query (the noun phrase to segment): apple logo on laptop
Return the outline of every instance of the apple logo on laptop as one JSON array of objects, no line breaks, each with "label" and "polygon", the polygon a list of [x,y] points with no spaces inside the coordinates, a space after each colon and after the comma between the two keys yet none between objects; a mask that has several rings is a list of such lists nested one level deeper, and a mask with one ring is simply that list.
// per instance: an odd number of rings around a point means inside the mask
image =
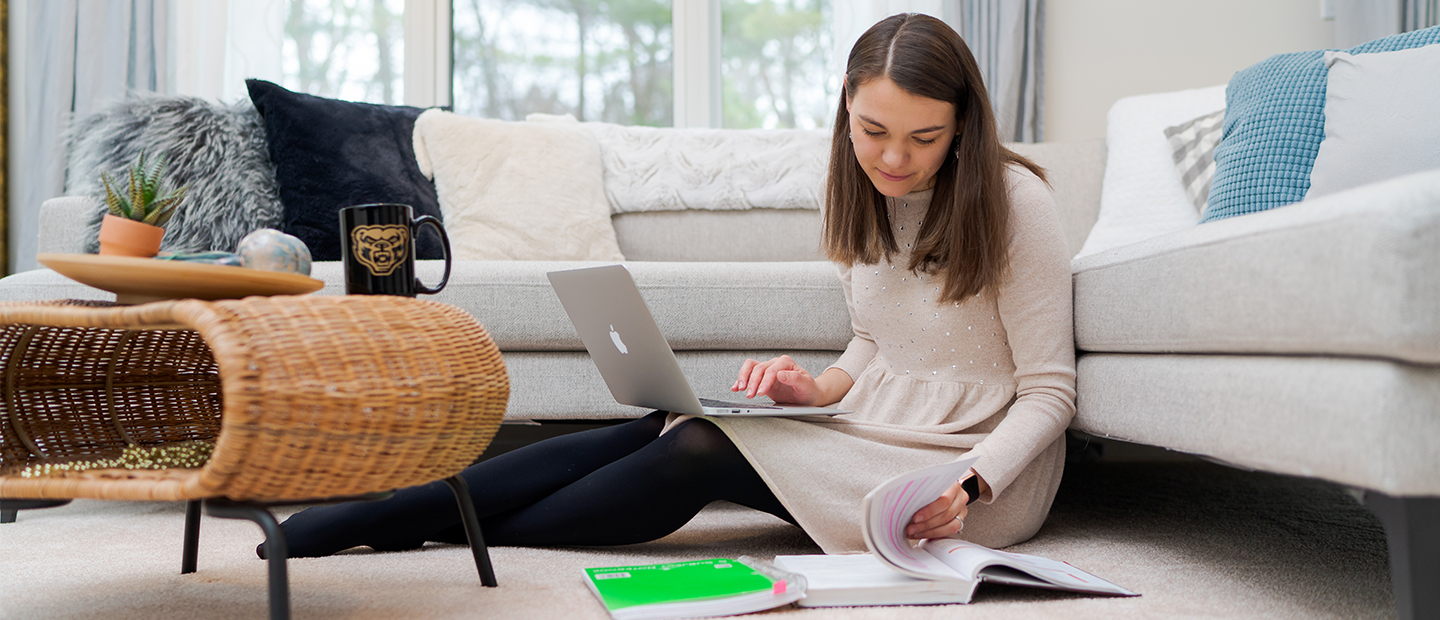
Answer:
[{"label": "apple logo on laptop", "polygon": [[619,351],[623,354],[628,354],[628,349],[621,339],[619,334],[616,331],[612,324],[610,327],[610,337]]}]

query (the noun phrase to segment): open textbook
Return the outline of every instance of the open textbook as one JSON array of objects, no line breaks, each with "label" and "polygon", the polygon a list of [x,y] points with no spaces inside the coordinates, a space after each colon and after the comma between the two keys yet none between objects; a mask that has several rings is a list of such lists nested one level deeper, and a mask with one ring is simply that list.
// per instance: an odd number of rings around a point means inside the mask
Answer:
[{"label": "open textbook", "polygon": [[932,502],[970,468],[976,458],[968,457],[954,462],[910,472],[887,481],[868,493],[862,503],[862,533],[871,555],[845,555],[776,556],[776,567],[806,576],[807,596],[798,603],[802,606],[837,606],[968,603],[980,581],[1125,596],[1137,594],[1067,564],[1036,556],[993,550],[973,543],[952,539],[928,539],[915,546],[905,536],[904,529],[918,509]]}]

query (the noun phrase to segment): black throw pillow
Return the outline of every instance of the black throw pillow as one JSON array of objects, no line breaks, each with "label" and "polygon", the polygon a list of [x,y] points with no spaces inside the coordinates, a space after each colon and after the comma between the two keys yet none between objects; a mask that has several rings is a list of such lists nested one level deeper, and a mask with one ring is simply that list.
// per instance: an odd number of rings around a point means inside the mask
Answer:
[{"label": "black throw pillow", "polygon": [[[420,108],[350,102],[293,92],[267,81],[248,78],[246,82],[251,100],[262,118],[283,206],[283,231],[300,238],[308,245],[314,261],[333,261],[341,259],[338,211],[343,207],[371,203],[396,203],[412,205],[415,216],[428,215],[443,219],[433,183],[420,172],[411,141],[416,117],[425,110]],[[426,226],[415,239],[418,259],[442,259],[443,251],[438,235]]]}]

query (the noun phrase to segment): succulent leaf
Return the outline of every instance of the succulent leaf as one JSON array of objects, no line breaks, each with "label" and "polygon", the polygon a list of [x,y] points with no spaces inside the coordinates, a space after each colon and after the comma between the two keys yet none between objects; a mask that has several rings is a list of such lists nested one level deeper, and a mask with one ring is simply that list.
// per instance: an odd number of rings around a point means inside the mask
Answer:
[{"label": "succulent leaf", "polygon": [[176,211],[182,198],[184,193],[184,188],[158,200],[153,204],[151,214],[146,218],[145,222],[162,228],[169,221]]},{"label": "succulent leaf", "polygon": [[115,181],[107,171],[106,173],[102,173],[102,181],[106,189],[106,204],[109,213],[115,216],[129,218],[130,205],[121,196],[117,194],[114,188]]},{"label": "succulent leaf", "polygon": [[146,170],[142,179],[146,203],[149,204],[155,200],[160,189],[161,180],[165,164],[165,157],[162,155],[155,159],[154,163]]},{"label": "succulent leaf", "polygon": [[129,177],[129,201],[131,206],[130,215],[132,219],[143,220],[146,214],[146,204],[143,198],[137,166],[131,169]]}]

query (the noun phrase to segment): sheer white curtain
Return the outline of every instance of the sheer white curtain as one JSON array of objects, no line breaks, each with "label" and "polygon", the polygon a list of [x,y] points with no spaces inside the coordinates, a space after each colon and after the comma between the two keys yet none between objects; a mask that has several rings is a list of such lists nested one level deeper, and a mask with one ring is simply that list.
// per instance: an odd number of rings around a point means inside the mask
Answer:
[{"label": "sheer white curtain", "polygon": [[285,0],[13,0],[12,15],[24,22],[23,39],[13,41],[23,65],[13,97],[10,145],[12,149],[9,262],[12,272],[36,269],[39,211],[43,201],[63,194],[66,183],[66,155],[63,136],[71,118],[83,116],[132,90],[194,95],[229,102],[246,96],[243,79],[250,76],[280,81]]},{"label": "sheer white curtain", "polygon": [[282,76],[282,53],[284,38],[284,20],[288,2],[284,0],[170,0],[174,17],[169,38],[174,50],[173,61],[167,69],[175,76],[173,93],[197,96],[229,103],[246,97],[245,78],[258,78],[280,83]]},{"label": "sheer white curtain", "polygon": [[11,271],[36,269],[39,209],[44,200],[61,195],[65,185],[66,155],[62,138],[71,117],[86,114],[106,101],[124,96],[127,89],[165,90],[169,81],[164,71],[157,69],[167,63],[167,50],[163,42],[168,16],[168,0],[33,0],[18,8],[24,12],[23,67],[12,109],[12,128],[19,121],[11,136],[13,184],[9,209]]},{"label": "sheer white curtain", "polygon": [[1043,139],[1043,0],[950,0],[947,20],[968,44],[980,67],[997,120],[1000,136],[1003,141],[1038,142]]},{"label": "sheer white curtain", "polygon": [[1043,139],[1043,0],[834,0],[835,48],[835,66],[842,72],[851,47],[865,30],[887,16],[905,12],[923,13],[940,18],[957,30],[977,59],[999,124],[1001,140],[1035,142]]},{"label": "sheer white curtain", "polygon": [[1440,25],[1440,0],[1403,0],[1401,31],[1406,32]]},{"label": "sheer white curtain", "polygon": [[1440,3],[1435,0],[1335,0],[1335,47],[1343,49],[1387,36],[1426,28],[1440,24]]}]

